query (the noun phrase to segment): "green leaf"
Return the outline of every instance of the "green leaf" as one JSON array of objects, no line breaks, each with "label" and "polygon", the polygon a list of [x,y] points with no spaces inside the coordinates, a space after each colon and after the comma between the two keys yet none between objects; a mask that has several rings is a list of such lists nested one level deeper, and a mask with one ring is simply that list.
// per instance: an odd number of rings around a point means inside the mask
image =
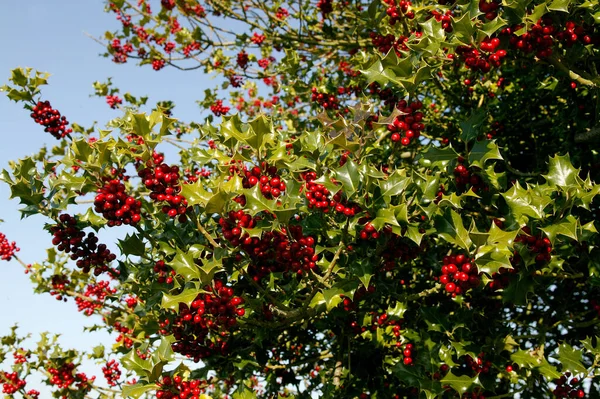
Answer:
[{"label": "green leaf", "polygon": [[340,182],[341,182],[347,196],[349,197],[357,191],[361,180],[361,176],[358,172],[357,166],[351,159],[347,159],[349,160],[341,167],[337,169],[335,177]]},{"label": "green leaf", "polygon": [[516,181],[512,188],[505,193],[501,194],[505,199],[515,219],[518,220],[524,215],[538,219],[544,218],[545,214],[544,208],[553,202],[549,196],[542,195],[530,189],[526,190],[521,187],[518,181]]},{"label": "green leaf", "polygon": [[137,349],[134,348],[127,354],[121,358],[121,362],[126,369],[134,372],[140,376],[149,375],[152,369],[153,365],[151,361],[146,359],[141,359],[137,353]]},{"label": "green leaf", "polygon": [[170,266],[174,269],[176,273],[184,277],[185,281],[188,282],[195,279],[199,279],[200,277],[199,267],[195,264],[194,259],[193,253],[185,252],[185,253],[178,248],[176,255],[170,263]]},{"label": "green leaf", "polygon": [[468,233],[464,226],[460,215],[450,208],[446,208],[444,215],[437,215],[434,220],[434,225],[441,237],[448,242],[459,246],[468,251],[472,243]]},{"label": "green leaf", "polygon": [[578,240],[578,235],[579,223],[577,219],[572,215],[568,215],[564,220],[557,222],[543,228],[540,228],[540,230],[544,231],[554,246],[554,244],[556,239],[558,235],[562,235],[574,240]]},{"label": "green leaf", "polygon": [[566,12],[570,11],[568,9],[571,3],[571,0],[553,0],[549,6],[548,7],[549,10],[554,11]]},{"label": "green leaf", "polygon": [[583,353],[582,350],[576,350],[571,346],[565,343],[564,343],[559,346],[558,351],[558,359],[562,364],[563,368],[562,369],[563,372],[569,371],[575,374],[587,374],[587,369],[583,365],[581,361],[583,357]]},{"label": "green leaf", "polygon": [[513,278],[507,288],[504,289],[502,293],[502,298],[503,302],[512,303],[516,305],[527,305],[527,295],[534,292],[533,285],[534,287],[534,282],[531,276],[527,275],[522,275],[520,274]]},{"label": "green leaf", "polygon": [[183,184],[182,187],[181,195],[187,199],[189,205],[199,205],[205,207],[208,202],[211,198],[212,194],[208,192],[204,189],[202,181],[200,180],[192,184]]},{"label": "green leaf", "polygon": [[452,27],[456,38],[463,44],[470,45],[472,41],[475,28],[473,21],[471,19],[471,15],[467,12],[462,15],[459,19],[452,18]]},{"label": "green leaf", "polygon": [[172,309],[178,312],[180,303],[184,303],[189,306],[196,298],[200,294],[205,292],[204,290],[195,288],[187,288],[181,293],[176,295],[172,295],[165,293],[163,295],[161,306],[166,309]]},{"label": "green leaf", "polygon": [[386,180],[380,180],[379,183],[381,190],[381,195],[386,202],[390,202],[390,198],[401,194],[404,192],[411,182],[411,180],[406,176],[402,174],[402,172],[395,170],[392,174],[388,176]]},{"label": "green leaf", "polygon": [[449,386],[456,391],[461,395],[468,391],[473,385],[481,385],[479,381],[478,376],[473,377],[469,377],[465,375],[457,376],[450,370],[447,375],[440,381],[445,387],[445,385]]},{"label": "green leaf", "polygon": [[139,383],[135,385],[124,385],[122,391],[122,395],[126,398],[130,397],[136,399],[147,392],[160,389],[160,386],[153,384],[149,384],[143,385]]},{"label": "green leaf", "polygon": [[445,168],[449,162],[457,159],[459,155],[451,146],[441,147],[431,145],[425,151],[420,153],[417,159],[420,165],[428,167],[432,167]]},{"label": "green leaf", "polygon": [[131,235],[127,234],[124,240],[119,240],[119,247],[123,255],[129,255],[140,256],[146,254],[146,249],[145,244],[138,234],[133,234]]},{"label": "green leaf", "polygon": [[467,143],[477,138],[480,133],[480,129],[483,124],[487,119],[488,113],[484,108],[477,108],[470,116],[467,120],[459,123],[461,130],[460,138],[463,142]]},{"label": "green leaf", "polygon": [[496,159],[501,160],[503,159],[501,155],[498,147],[494,141],[482,140],[475,143],[472,149],[469,153],[468,160],[470,165],[476,166],[483,169],[486,161],[490,159]]},{"label": "green leaf", "polygon": [[264,196],[260,190],[259,183],[252,188],[243,190],[246,200],[246,208],[251,215],[264,211],[272,212],[276,209],[277,205],[277,199],[268,199]]},{"label": "green leaf", "polygon": [[551,186],[557,186],[563,188],[567,188],[570,186],[582,187],[578,175],[580,169],[575,169],[571,163],[569,155],[568,154],[564,156],[555,155],[557,156],[550,158],[548,175],[543,175]]}]

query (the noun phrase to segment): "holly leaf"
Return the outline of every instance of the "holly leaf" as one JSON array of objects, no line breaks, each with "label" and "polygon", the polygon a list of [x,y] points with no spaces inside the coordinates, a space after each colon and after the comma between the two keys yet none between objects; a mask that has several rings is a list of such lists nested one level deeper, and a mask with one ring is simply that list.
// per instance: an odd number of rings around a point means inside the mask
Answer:
[{"label": "holly leaf", "polygon": [[480,129],[483,124],[488,116],[488,112],[483,108],[477,108],[470,116],[467,120],[459,123],[461,130],[460,138],[463,142],[467,143],[477,138],[480,133]]},{"label": "holly leaf", "polygon": [[189,306],[196,298],[200,294],[205,292],[204,290],[195,288],[196,287],[191,287],[186,289],[181,293],[176,295],[172,295],[165,293],[163,295],[161,306],[166,309],[172,309],[179,312],[179,306],[181,302]]},{"label": "holly leaf", "polygon": [[507,302],[512,303],[516,305],[527,305],[527,295],[534,292],[533,287],[534,283],[532,277],[528,275],[524,275],[518,274],[510,283],[507,288],[504,289],[502,293],[502,298],[503,302]]},{"label": "holly leaf", "polygon": [[337,181],[341,182],[347,196],[350,197],[357,191],[361,181],[361,177],[358,171],[357,165],[349,158],[346,163],[341,167],[337,169],[335,176]]},{"label": "holly leaf", "polygon": [[468,233],[463,224],[461,216],[457,212],[447,207],[444,215],[437,215],[434,220],[434,225],[439,235],[448,242],[459,246],[468,251],[472,243]]},{"label": "holly leaf", "polygon": [[120,240],[118,245],[123,255],[128,255],[141,256],[146,253],[146,249],[145,244],[141,238],[136,234],[131,235],[127,234],[124,240]]},{"label": "holly leaf", "polygon": [[485,140],[481,140],[476,142],[473,147],[468,156],[469,164],[476,166],[483,169],[486,161],[490,159],[496,159],[501,160],[503,159],[501,155],[498,147],[494,141]]},{"label": "holly leaf", "polygon": [[422,153],[416,158],[420,165],[430,167],[434,167],[445,168],[449,162],[457,159],[459,155],[451,146],[441,147],[434,146],[430,146],[427,150]]},{"label": "holly leaf", "polygon": [[185,253],[178,248],[176,256],[173,259],[170,264],[174,271],[184,277],[185,281],[188,282],[194,279],[200,279],[200,274],[198,266],[195,264],[194,259],[193,253],[185,252]]},{"label": "holly leaf", "polygon": [[545,232],[548,237],[553,245],[558,235],[562,235],[577,241],[578,237],[577,232],[578,232],[579,224],[578,220],[572,215],[568,215],[564,220],[557,222],[553,223],[553,224],[539,229]]},{"label": "holly leaf", "polygon": [[580,170],[573,167],[571,163],[569,155],[568,154],[564,156],[555,155],[557,156],[550,158],[549,165],[549,171],[547,175],[542,175],[547,181],[549,185],[553,187],[557,186],[563,188],[567,188],[571,186],[581,187],[580,179],[578,175]]},{"label": "holly leaf", "polygon": [[127,385],[123,386],[122,395],[127,398],[132,398],[136,399],[146,393],[150,391],[154,391],[160,389],[160,386],[155,384],[136,384],[134,385]]},{"label": "holly leaf", "polygon": [[151,361],[146,359],[141,359],[137,353],[137,349],[134,348],[127,354],[121,358],[121,363],[127,370],[134,371],[137,375],[142,376],[147,376],[151,373],[153,365]]},{"label": "holly leaf", "polygon": [[559,346],[558,351],[558,359],[562,364],[562,371],[564,372],[569,371],[574,374],[587,374],[587,369],[583,365],[581,361],[583,357],[583,353],[582,350],[576,350],[571,346],[565,343],[564,343]]},{"label": "holly leaf", "polygon": [[447,375],[440,381],[444,386],[449,386],[461,395],[468,391],[473,385],[481,385],[479,381],[478,376],[473,377],[469,377],[465,375],[457,376],[450,370]]}]

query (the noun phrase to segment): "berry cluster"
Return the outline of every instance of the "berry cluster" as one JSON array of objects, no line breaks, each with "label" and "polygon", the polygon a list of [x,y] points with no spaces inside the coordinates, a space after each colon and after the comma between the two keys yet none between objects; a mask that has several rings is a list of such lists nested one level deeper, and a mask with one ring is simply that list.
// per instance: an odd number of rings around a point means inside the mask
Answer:
[{"label": "berry cluster", "polygon": [[489,2],[486,0],[479,0],[479,8],[480,12],[484,13],[487,20],[492,20],[496,18],[498,14],[498,10],[501,4],[501,0],[493,0]]},{"label": "berry cluster", "polygon": [[102,309],[103,302],[108,295],[113,295],[116,293],[116,289],[109,286],[109,282],[105,281],[100,281],[96,283],[87,285],[86,289],[83,294],[83,297],[77,296],[75,300],[79,311],[83,312],[86,316],[91,316],[96,309]]},{"label": "berry cluster", "polygon": [[163,260],[158,260],[153,267],[153,271],[158,274],[157,282],[162,284],[163,283],[170,284],[173,282],[173,278],[176,274],[174,270],[167,266]]},{"label": "berry cluster", "polygon": [[451,10],[448,10],[443,14],[436,10],[435,10],[430,11],[430,12],[437,22],[441,22],[442,26],[442,28],[446,31],[444,32],[450,33],[453,31],[452,22],[452,17],[453,15]]},{"label": "berry cluster", "polygon": [[62,294],[66,289],[70,282],[67,276],[61,275],[52,275],[51,280],[52,290],[50,291],[50,295],[55,297],[59,301],[64,299],[65,303],[67,299],[63,298]]},{"label": "berry cluster", "polygon": [[158,71],[165,67],[165,60],[157,58],[152,61],[152,68],[156,71]]},{"label": "berry cluster", "polygon": [[[246,311],[241,306],[244,302],[242,298],[234,296],[233,289],[224,285],[223,281],[215,280],[213,288],[207,285],[203,288],[211,293],[199,294],[189,307],[185,304],[180,304],[179,313],[171,324],[171,332],[176,340],[172,346],[173,350],[186,356],[196,362],[218,350],[222,353],[227,353],[227,343],[219,338],[227,336],[229,332],[237,323],[237,317],[243,317]],[[210,339],[213,334],[217,336],[217,343]],[[168,333],[163,328],[160,333]]]},{"label": "berry cluster", "polygon": [[333,11],[333,5],[332,0],[319,0],[316,6],[320,11],[324,19],[325,18]]},{"label": "berry cluster", "polygon": [[490,71],[492,67],[499,67],[503,58],[505,58],[507,54],[506,50],[501,49],[496,51],[496,49],[500,44],[500,40],[497,38],[486,38],[481,44],[479,50],[470,46],[458,46],[456,49],[456,54],[458,55],[458,59],[464,62],[465,66],[472,71],[486,73]]},{"label": "berry cluster", "polygon": [[373,46],[379,50],[383,54],[387,54],[391,48],[394,48],[397,55],[401,57],[400,51],[408,51],[409,49],[406,43],[408,41],[408,37],[404,36],[399,36],[397,39],[394,35],[390,34],[383,36],[375,32],[371,32],[370,36]]},{"label": "berry cluster", "polygon": [[367,222],[362,228],[362,229],[359,234],[359,237],[363,240],[373,239],[374,240],[379,238],[379,233],[372,224],[371,222]]},{"label": "berry cluster", "polygon": [[114,38],[110,44],[109,50],[113,56],[113,62],[121,64],[127,62],[129,55],[133,50],[133,46],[129,43],[122,45],[120,39]]},{"label": "berry cluster", "polygon": [[446,292],[450,293],[453,297],[464,293],[468,290],[479,286],[480,282],[479,273],[476,265],[471,262],[473,261],[462,254],[452,255],[443,257],[443,265],[441,269],[441,275],[439,278],[440,283],[444,286]]},{"label": "berry cluster", "polygon": [[181,192],[179,166],[170,166],[164,163],[164,155],[156,152],[153,152],[153,159],[147,162],[147,167],[139,170],[138,174],[142,180],[145,187],[151,191],[149,196],[154,201],[168,203],[162,207],[162,212],[173,218],[178,215],[185,215],[188,203],[186,199],[180,195]]},{"label": "berry cluster", "polygon": [[263,164],[263,168],[256,166],[249,170],[243,170],[244,175],[242,183],[244,188],[250,188],[259,184],[260,190],[263,196],[268,199],[277,198],[285,192],[286,186],[285,182],[281,180],[277,173],[278,171],[275,166],[267,166]]},{"label": "berry cluster", "polygon": [[92,387],[91,383],[95,380],[95,377],[88,378],[85,373],[75,373],[75,364],[70,362],[64,364],[58,368],[50,366],[46,369],[51,376],[49,382],[49,383],[56,386],[61,389],[66,389],[70,390],[76,388],[84,394],[89,391]]},{"label": "berry cluster", "polygon": [[156,393],[156,399],[196,399],[206,390],[202,387],[207,385],[207,381],[195,380],[186,381],[180,376],[175,376],[172,378],[168,376],[164,376],[161,382],[156,383],[160,388]]},{"label": "berry cluster", "polygon": [[405,0],[400,0],[398,4],[396,4],[396,0],[383,0],[388,6],[386,13],[389,18],[389,24],[393,26],[396,22],[400,21],[403,15],[409,19],[413,19],[415,15],[413,10],[409,11],[409,7],[413,4],[409,1]]},{"label": "berry cluster", "polygon": [[476,375],[481,373],[486,374],[490,372],[492,366],[492,362],[488,360],[483,360],[485,356],[485,353],[480,353],[474,360],[471,355],[465,355],[466,366],[472,370]]},{"label": "berry cluster", "polygon": [[558,398],[585,398],[585,393],[583,389],[579,388],[581,381],[576,377],[569,379],[571,376],[571,372],[567,372],[559,378],[554,380],[556,387],[553,391],[554,396]]},{"label": "berry cluster", "polygon": [[409,366],[414,364],[414,345],[411,343],[406,343],[403,348],[403,364]]},{"label": "berry cluster", "polygon": [[129,196],[125,193],[125,185],[118,179],[113,179],[106,182],[104,186],[97,190],[98,195],[94,199],[95,212],[103,215],[107,220],[107,225],[111,227],[123,224],[130,225],[136,225],[141,219],[141,201],[137,200],[133,197]]},{"label": "berry cluster", "polygon": [[102,368],[102,371],[107,382],[109,386],[113,387],[117,385],[118,381],[121,376],[121,373],[119,364],[116,360],[112,359],[105,364]]},{"label": "berry cluster", "polygon": [[312,87],[311,92],[311,101],[318,103],[322,107],[327,110],[338,110],[340,105],[338,99],[335,95],[322,92],[318,91],[317,87]]},{"label": "berry cluster", "polygon": [[210,106],[210,109],[213,114],[218,117],[222,115],[224,115],[228,113],[230,109],[230,107],[224,106],[222,100],[216,100],[214,104]]},{"label": "berry cluster", "polygon": [[111,253],[107,248],[105,244],[98,244],[98,239],[93,232],[86,234],[77,227],[77,220],[73,217],[67,214],[63,214],[59,216],[59,223],[50,227],[50,231],[53,235],[52,244],[57,246],[57,250],[67,253],[71,253],[71,259],[76,261],[76,266],[87,273],[94,267],[94,274],[98,275],[104,272],[108,272],[115,275],[117,273],[107,265],[116,259],[116,255]]},{"label": "berry cluster", "polygon": [[[122,342],[125,347],[129,349],[133,346],[133,340],[131,337],[134,331],[134,329],[124,326],[119,322],[115,322],[113,327],[119,334],[115,340],[116,343]],[[141,358],[145,358],[142,355],[138,354]]]},{"label": "berry cluster", "polygon": [[9,372],[2,372],[4,378],[2,378],[3,386],[2,393],[9,395],[11,395],[17,392],[25,387],[26,383],[25,381],[20,379],[17,372],[7,373]]},{"label": "berry cluster", "polygon": [[118,105],[122,104],[122,99],[119,97],[115,95],[107,95],[106,97],[106,101],[110,108],[115,109],[116,109]]},{"label": "berry cluster", "polygon": [[308,208],[311,209],[315,208],[324,212],[327,213],[332,209],[339,214],[343,214],[348,217],[352,217],[361,210],[359,206],[355,204],[348,204],[342,201],[341,191],[339,191],[331,198],[331,192],[323,185],[315,182],[317,177],[316,172],[304,172],[302,175],[302,179],[306,182],[303,188],[308,202]]},{"label": "berry cluster", "polygon": [[536,236],[531,234],[531,230],[527,225],[521,229],[526,234],[520,234],[515,238],[514,242],[520,242],[527,246],[529,251],[536,254],[535,258],[536,262],[540,263],[549,262],[551,258],[552,247],[549,239],[543,236],[541,232]]},{"label": "berry cluster", "polygon": [[4,234],[0,232],[0,260],[4,260],[8,261],[14,256],[15,252],[17,252],[21,249],[17,247],[15,242],[9,242]]},{"label": "berry cluster", "polygon": [[256,32],[254,32],[253,35],[250,40],[255,44],[260,46],[264,41],[266,37],[264,34],[260,34]]},{"label": "berry cluster", "polygon": [[57,139],[63,138],[72,132],[72,129],[67,127],[69,123],[66,119],[57,109],[53,109],[49,101],[38,101],[36,105],[32,109],[30,116],[34,119],[35,122],[45,127],[44,131],[49,133]]},{"label": "berry cluster", "polygon": [[488,188],[479,176],[470,170],[466,164],[466,160],[463,156],[459,156],[457,165],[454,169],[453,173],[455,177],[455,183],[458,191],[461,192],[468,191],[469,187],[475,193],[483,190],[487,192]]},{"label": "berry cluster", "polygon": [[383,233],[390,236],[385,248],[381,255],[381,257],[383,262],[381,271],[392,271],[397,269],[397,265],[401,262],[404,263],[416,258],[420,252],[420,248],[418,246],[410,244],[407,240],[389,231],[388,228],[384,227]]},{"label": "berry cluster", "polygon": [[395,117],[392,123],[387,125],[387,129],[391,134],[390,138],[392,142],[396,142],[400,141],[402,145],[406,146],[410,144],[413,139],[419,138],[421,133],[425,128],[424,124],[422,123],[423,117],[423,113],[419,111],[422,107],[422,103],[419,101],[413,102],[409,105],[405,100],[400,100],[398,103],[398,108],[401,114]]},{"label": "berry cluster", "polygon": [[161,0],[161,6],[167,10],[172,10],[176,5],[176,1],[174,0]]},{"label": "berry cluster", "polygon": [[318,257],[315,253],[315,239],[310,236],[304,236],[301,226],[289,226],[289,237],[285,228],[278,231],[264,232],[260,237],[251,237],[246,233],[241,232],[243,228],[251,228],[255,226],[257,219],[250,217],[241,210],[236,212],[231,211],[226,219],[222,217],[219,221],[223,231],[223,237],[229,241],[233,246],[238,247],[253,260],[248,269],[248,273],[257,282],[269,274],[278,272],[287,273],[291,272],[300,275],[315,269]]},{"label": "berry cluster", "polygon": [[249,56],[245,51],[241,51],[241,52],[237,54],[236,61],[238,66],[243,69],[246,69],[248,65],[249,60]]}]

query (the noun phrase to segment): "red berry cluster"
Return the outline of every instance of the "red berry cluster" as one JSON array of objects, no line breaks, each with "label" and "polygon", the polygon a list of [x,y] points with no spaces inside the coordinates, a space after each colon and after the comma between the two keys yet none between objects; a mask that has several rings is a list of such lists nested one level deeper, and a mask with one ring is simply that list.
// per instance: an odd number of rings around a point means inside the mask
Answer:
[{"label": "red berry cluster", "polygon": [[527,225],[521,229],[526,234],[520,234],[515,238],[514,242],[520,242],[527,246],[528,250],[536,254],[535,258],[536,262],[540,263],[549,262],[551,258],[552,247],[549,239],[543,236],[541,232],[537,235],[532,235],[531,230]]},{"label": "red berry cluster", "polygon": [[121,373],[119,364],[116,360],[112,359],[105,364],[102,368],[102,371],[107,382],[109,386],[113,387],[117,385],[118,381],[121,376]]},{"label": "red berry cluster", "polygon": [[238,66],[243,69],[246,69],[248,65],[249,59],[249,55],[244,51],[242,51],[237,54],[237,56],[236,61]]},{"label": "red berry cluster", "polygon": [[388,6],[386,13],[389,18],[389,24],[393,26],[396,22],[400,21],[403,15],[409,19],[413,19],[415,15],[413,10],[409,11],[409,7],[413,4],[407,0],[400,0],[397,5],[396,0],[383,0]]},{"label": "red berry cluster", "polygon": [[216,100],[214,104],[210,106],[210,109],[213,114],[218,117],[222,115],[224,115],[228,113],[230,109],[230,107],[224,106],[222,100]]},{"label": "red berry cluster", "polygon": [[3,388],[2,392],[5,394],[11,395],[17,392],[25,387],[26,383],[25,381],[20,379],[17,372],[7,373],[9,372],[2,372],[4,378],[2,378],[3,382]]},{"label": "red berry cluster", "polygon": [[250,170],[246,170],[243,172],[244,176],[242,183],[244,188],[250,188],[259,184],[260,190],[263,196],[268,199],[277,198],[285,192],[286,186],[285,182],[281,180],[277,173],[278,171],[276,167],[263,165],[263,169],[257,166],[254,167]]},{"label": "red berry cluster", "polygon": [[383,36],[375,32],[371,32],[370,36],[373,46],[378,49],[381,53],[386,54],[390,51],[391,47],[395,49],[397,55],[400,57],[401,55],[400,51],[408,51],[409,49],[406,43],[408,41],[408,37],[404,36],[399,36],[397,39],[394,35],[390,34]]},{"label": "red berry cluster", "polygon": [[133,50],[133,46],[129,43],[122,45],[120,39],[114,38],[110,44],[109,50],[113,57],[112,61],[119,64],[126,63],[128,59],[129,55]]},{"label": "red berry cluster", "polygon": [[119,97],[115,95],[107,95],[106,97],[106,101],[110,108],[115,109],[116,109],[119,104],[122,104],[122,99]]},{"label": "red berry cluster", "polygon": [[[120,322],[115,322],[113,326],[114,328],[119,334],[115,340],[116,343],[122,342],[126,348],[131,348],[133,345],[133,340],[131,337],[134,331],[134,329],[121,325]],[[145,358],[143,356],[138,353],[141,358]]]},{"label": "red berry cluster", "polygon": [[340,105],[338,99],[335,95],[322,92],[318,91],[317,87],[312,87],[311,92],[311,101],[315,102],[322,106],[324,109],[328,110],[332,109],[333,110],[338,110]]},{"label": "red berry cluster", "polygon": [[156,71],[158,71],[165,67],[165,60],[161,59],[154,59],[152,62],[152,68]]},{"label": "red berry cluster", "polygon": [[125,302],[128,308],[132,309],[136,307],[139,299],[133,296],[129,296],[125,298]]},{"label": "red berry cluster", "polygon": [[167,10],[172,10],[176,5],[176,1],[174,0],[161,0],[161,6]]},{"label": "red berry cluster", "polygon": [[333,11],[333,5],[332,0],[319,0],[316,6],[320,11],[324,19],[325,18]]},{"label": "red berry cluster", "polygon": [[158,283],[164,283],[169,284],[173,283],[173,278],[176,274],[174,270],[167,266],[163,260],[158,260],[153,267],[153,271],[159,275],[157,279]]},{"label": "red berry cluster", "polygon": [[577,24],[573,21],[567,21],[565,25],[565,29],[556,34],[556,38],[563,42],[566,47],[570,47],[579,42],[585,45],[593,44],[594,45],[600,45],[600,35],[594,33],[586,29],[582,26]]},{"label": "red berry cluster", "polygon": [[79,311],[83,312],[86,316],[91,316],[96,309],[101,309],[103,302],[108,295],[113,295],[116,293],[116,289],[110,287],[108,281],[100,281],[96,283],[87,285],[82,297],[76,296],[75,301]]},{"label": "red berry cluster", "polygon": [[490,372],[492,366],[492,362],[488,360],[483,360],[485,357],[485,353],[481,352],[474,360],[471,355],[466,355],[465,359],[467,367],[471,369],[474,373],[479,374],[481,373],[486,374]]},{"label": "red berry cluster", "polygon": [[58,368],[50,366],[46,369],[51,376],[49,382],[49,383],[56,386],[61,389],[66,389],[70,390],[76,388],[84,394],[89,391],[92,387],[91,383],[95,380],[95,377],[88,378],[85,373],[75,373],[75,364],[70,362],[64,364]]},{"label": "red berry cluster", "polygon": [[17,351],[13,352],[14,363],[17,364],[23,364],[27,362],[27,359],[31,357],[31,353],[28,349],[27,351],[23,348],[19,348]]},{"label": "red berry cluster", "polygon": [[14,256],[15,252],[17,252],[21,249],[17,247],[15,242],[9,242],[4,234],[0,232],[0,259],[8,261]]},{"label": "red berry cluster", "polygon": [[156,384],[162,389],[157,390],[156,395],[156,399],[197,399],[201,394],[205,392],[205,389],[200,387],[207,385],[207,381],[195,380],[186,381],[180,376],[175,376],[172,378],[168,376],[164,376],[161,381]]},{"label": "red berry cluster", "polygon": [[414,345],[411,343],[406,343],[403,348],[403,364],[409,366],[414,364]]},{"label": "red berry cluster", "polygon": [[571,376],[571,372],[567,372],[559,378],[554,380],[556,387],[553,391],[554,396],[558,398],[585,398],[585,392],[579,386],[581,385],[581,381],[576,377],[569,379]]},{"label": "red berry cluster", "polygon": [[483,190],[487,192],[488,188],[479,176],[469,169],[469,168],[466,164],[466,160],[463,156],[459,156],[457,165],[454,169],[453,173],[455,177],[455,183],[458,191],[461,192],[468,191],[469,187],[475,193]]},{"label": "red berry cluster", "polygon": [[30,115],[36,123],[45,126],[44,131],[49,133],[57,139],[63,138],[72,132],[72,129],[67,127],[69,123],[66,119],[57,109],[53,109],[49,101],[38,101],[36,105],[33,107]]},{"label": "red berry cluster", "polygon": [[455,53],[459,56],[459,60],[463,61],[467,68],[476,72],[479,71],[486,73],[490,71],[492,67],[499,67],[503,58],[505,58],[507,54],[506,50],[501,49],[496,51],[496,49],[500,44],[500,40],[497,38],[486,38],[481,44],[479,50],[470,46],[458,46]]},{"label": "red berry cluster", "polygon": [[50,291],[50,295],[55,297],[59,301],[64,299],[65,303],[67,299],[63,298],[62,294],[70,283],[69,279],[63,275],[52,275],[51,280],[52,290]]},{"label": "red berry cluster", "polygon": [[[224,340],[217,343],[210,340],[212,333],[218,337],[225,337],[237,323],[237,317],[243,317],[246,311],[241,306],[244,302],[242,298],[234,296],[233,288],[225,286],[221,280],[215,280],[214,289],[209,286],[203,288],[211,293],[199,294],[189,307],[185,304],[180,304],[179,313],[171,324],[171,332],[176,340],[172,346],[173,350],[186,356],[196,362],[218,350],[222,353],[227,353],[227,344]],[[160,333],[168,333],[164,329]]]},{"label": "red berry cluster", "polygon": [[439,278],[440,283],[444,286],[446,292],[450,293],[453,297],[464,293],[469,289],[479,286],[480,282],[479,273],[476,265],[469,258],[462,254],[452,255],[443,257],[443,265],[441,269],[441,275]]},{"label": "red berry cluster", "polygon": [[264,232],[260,237],[251,237],[246,233],[242,233],[242,228],[252,228],[258,219],[250,217],[241,210],[236,212],[230,212],[227,219],[222,217],[219,221],[223,231],[223,237],[233,245],[240,248],[249,256],[252,261],[248,268],[249,275],[257,282],[271,273],[294,273],[301,275],[316,268],[318,257],[315,253],[315,239],[310,236],[304,236],[301,226],[289,226],[290,236],[284,227],[279,231]]},{"label": "red berry cluster", "polygon": [[437,22],[441,22],[442,26],[442,28],[446,31],[444,32],[450,33],[453,31],[452,22],[452,17],[453,15],[451,10],[448,10],[443,14],[436,10],[435,10],[430,11],[430,12]]},{"label": "red berry cluster", "polygon": [[180,195],[181,191],[179,167],[175,165],[171,166],[164,163],[164,155],[156,152],[153,152],[153,159],[147,162],[147,167],[139,170],[138,174],[146,188],[151,191],[149,196],[154,201],[168,203],[162,207],[162,212],[173,218],[178,215],[185,215],[188,203],[186,199]]},{"label": "red berry cluster", "polygon": [[339,191],[331,198],[331,193],[324,185],[314,182],[317,178],[316,172],[304,172],[302,175],[302,179],[306,182],[303,188],[308,202],[308,208],[320,210],[327,214],[332,209],[339,214],[343,214],[348,217],[352,217],[361,210],[359,206],[355,204],[350,204],[343,202],[341,192]]},{"label": "red berry cluster", "polygon": [[250,40],[255,44],[260,46],[264,41],[266,37],[264,34],[260,34],[256,32],[254,32],[253,35]]},{"label": "red berry cluster", "polygon": [[94,200],[95,212],[102,214],[107,221],[107,226],[120,226],[121,224],[132,225],[136,225],[141,219],[141,201],[137,200],[133,197],[129,196],[125,193],[125,185],[118,179],[113,179],[106,182],[104,186],[97,190],[97,195]]},{"label": "red berry cluster", "polygon": [[493,0],[489,2],[486,0],[479,0],[479,8],[480,12],[484,13],[487,20],[492,20],[496,18],[498,14],[498,10],[502,2],[501,0]]},{"label": "red berry cluster", "polygon": [[285,20],[289,15],[289,11],[285,8],[281,7],[279,7],[276,13],[275,18],[281,21]]},{"label": "red berry cluster", "polygon": [[372,224],[371,222],[367,222],[362,228],[362,229],[359,234],[359,237],[363,240],[374,239],[374,240],[379,238],[380,234],[379,233]]},{"label": "red berry cluster", "polygon": [[420,137],[421,132],[425,129],[425,125],[422,123],[423,117],[423,113],[419,111],[422,107],[422,103],[418,101],[413,102],[409,105],[406,100],[400,100],[398,103],[398,108],[401,113],[400,115],[396,116],[392,123],[388,124],[387,127],[388,131],[392,133],[390,137],[391,141],[395,143],[400,141],[402,145],[406,146],[410,144],[412,140]]},{"label": "red berry cluster", "polygon": [[76,261],[76,266],[87,273],[94,267],[94,274],[98,275],[104,272],[108,272],[115,275],[117,273],[107,265],[116,259],[116,255],[111,253],[107,248],[105,244],[98,244],[98,239],[93,232],[86,234],[77,227],[77,220],[73,217],[67,214],[63,214],[59,216],[59,223],[50,227],[50,231],[53,235],[52,244],[57,246],[57,250],[67,253],[71,253],[71,259]]},{"label": "red berry cluster", "polygon": [[420,252],[420,248],[418,246],[409,244],[407,240],[393,233],[386,228],[383,229],[384,234],[389,235],[389,241],[387,241],[385,249],[381,254],[381,257],[383,262],[381,271],[391,271],[396,270],[400,262],[404,263],[416,258]]}]

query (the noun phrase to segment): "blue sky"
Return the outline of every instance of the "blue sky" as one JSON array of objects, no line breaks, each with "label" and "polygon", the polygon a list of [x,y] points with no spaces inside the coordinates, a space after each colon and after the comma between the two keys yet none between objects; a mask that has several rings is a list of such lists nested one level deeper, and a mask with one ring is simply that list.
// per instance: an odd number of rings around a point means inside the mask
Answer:
[{"label": "blue sky", "polygon": [[[0,25],[0,43],[3,54],[0,58],[0,85],[7,83],[11,68],[30,67],[51,73],[48,86],[42,88],[43,99],[49,100],[69,121],[88,127],[96,120],[101,129],[107,121],[119,115],[119,111],[111,110],[101,98],[89,98],[93,92],[92,83],[97,80],[104,81],[109,77],[113,77],[113,84],[121,89],[121,93],[129,92],[136,96],[149,95],[149,105],[162,100],[173,100],[176,105],[174,116],[187,120],[200,120],[200,110],[194,101],[203,98],[205,88],[215,85],[213,81],[199,71],[183,72],[168,68],[155,72],[150,66],[138,67],[132,64],[116,65],[107,58],[99,57],[104,48],[86,35],[101,37],[106,30],[116,29],[117,25],[113,15],[103,13],[103,1],[57,0],[2,1],[1,10],[5,17]],[[83,334],[83,326],[94,322],[77,312],[75,302],[62,303],[47,295],[34,295],[29,280],[18,263],[1,261],[0,266],[0,336],[7,334],[11,326],[18,322],[22,333],[31,332],[36,337],[42,330],[62,334],[62,346],[88,350],[100,341],[110,345],[113,340],[104,335]],[[43,144],[54,145],[56,141],[29,117],[29,112],[19,104],[9,101],[3,92],[0,96],[0,169],[7,168],[9,162],[37,152]],[[7,185],[0,183],[0,219],[4,220],[0,228],[10,241],[16,241],[21,250],[17,255],[27,263],[44,260],[45,248],[51,246],[51,237],[42,227],[48,220],[42,217],[31,217],[21,221],[17,201],[9,200],[10,192]],[[114,232],[100,232],[100,239],[114,239]]]}]

